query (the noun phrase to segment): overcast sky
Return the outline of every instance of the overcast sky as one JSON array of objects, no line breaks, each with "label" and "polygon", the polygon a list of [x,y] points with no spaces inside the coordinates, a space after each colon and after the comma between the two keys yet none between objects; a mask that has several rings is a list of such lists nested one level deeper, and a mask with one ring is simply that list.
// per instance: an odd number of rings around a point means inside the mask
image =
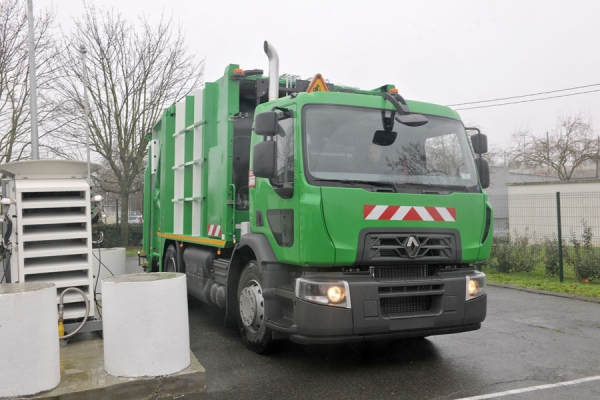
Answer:
[{"label": "overcast sky", "polygon": [[[182,24],[190,50],[206,60],[205,81],[213,81],[219,78],[228,64],[235,63],[246,69],[263,68],[267,73],[268,61],[263,51],[263,40],[274,43],[280,57],[280,72],[299,75],[304,78],[320,73],[331,82],[368,89],[393,83],[405,98],[447,105],[551,91],[600,83],[600,2],[591,0],[441,1],[372,0],[366,1],[310,0],[306,1],[270,0],[235,1],[229,0],[94,0],[98,7],[114,8],[128,18],[144,15],[151,20],[158,20],[163,14]],[[529,129],[541,135],[554,126],[557,114],[589,113],[600,133],[600,91],[574,96],[488,108],[459,111],[465,123],[480,125],[488,135],[491,144],[508,145],[514,130]],[[36,14],[44,8],[54,8],[59,22],[67,32],[83,10],[81,0],[33,0]],[[582,89],[545,95],[536,98],[600,89],[600,85]]]}]

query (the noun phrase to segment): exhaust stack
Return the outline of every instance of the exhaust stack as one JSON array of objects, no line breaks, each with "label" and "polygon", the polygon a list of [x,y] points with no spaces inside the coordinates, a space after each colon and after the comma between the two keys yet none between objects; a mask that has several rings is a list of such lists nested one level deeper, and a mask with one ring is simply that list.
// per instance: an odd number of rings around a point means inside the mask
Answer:
[{"label": "exhaust stack", "polygon": [[269,59],[269,101],[275,100],[278,98],[279,90],[279,59],[278,54],[273,45],[265,41],[264,44],[264,50],[267,55]]}]

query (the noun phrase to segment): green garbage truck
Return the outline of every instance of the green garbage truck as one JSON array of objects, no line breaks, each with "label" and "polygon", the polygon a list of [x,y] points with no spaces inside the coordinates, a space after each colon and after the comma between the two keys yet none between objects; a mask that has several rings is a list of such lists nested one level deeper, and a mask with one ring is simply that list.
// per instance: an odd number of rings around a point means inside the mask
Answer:
[{"label": "green garbage truck", "polygon": [[244,70],[233,64],[226,67],[223,77],[166,109],[151,131],[144,191],[144,250],[148,272],[166,271],[186,273],[188,295],[223,309],[226,325],[238,327],[245,346],[261,354],[276,340],[285,339],[308,345],[416,337],[464,332],[479,329],[486,316],[485,276],[475,266],[490,256],[493,214],[484,189],[489,183],[489,166],[481,155],[487,152],[487,137],[479,132],[469,136],[457,112],[444,106],[404,99],[394,85],[387,84],[370,91],[331,83],[318,74],[312,81],[279,74],[279,58],[271,43],[263,43],[269,62],[268,76],[261,70]]}]

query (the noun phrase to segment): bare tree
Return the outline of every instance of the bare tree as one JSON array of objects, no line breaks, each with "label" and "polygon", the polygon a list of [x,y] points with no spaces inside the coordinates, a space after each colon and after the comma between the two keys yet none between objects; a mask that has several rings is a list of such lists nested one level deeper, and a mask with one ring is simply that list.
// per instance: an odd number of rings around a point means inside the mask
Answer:
[{"label": "bare tree", "polygon": [[[93,5],[86,3],[84,16],[75,21],[76,27],[70,38],[65,38],[67,46],[60,59],[64,69],[55,82],[63,112],[58,124],[64,126],[59,136],[66,141],[81,147],[85,144],[86,137],[82,80],[82,65],[79,49],[82,44],[87,47],[88,71],[88,90],[91,104],[90,121],[90,140],[92,149],[102,157],[110,171],[97,181],[100,190],[119,194],[125,215],[129,205],[129,196],[141,190],[140,177],[143,173],[144,162],[149,133],[165,107],[180,100],[202,83],[203,61],[198,61],[187,50],[182,29],[175,27],[171,19],[151,22],[143,17],[136,22],[127,21],[120,13],[113,10],[97,10]],[[121,225],[121,238],[128,238],[128,223]]]},{"label": "bare tree", "polygon": [[555,128],[544,135],[538,136],[528,130],[515,132],[512,136],[513,145],[510,151],[510,160],[513,165],[525,167],[537,173],[549,175],[555,173],[562,180],[570,180],[573,176],[574,172],[584,165],[595,161],[598,153],[598,143],[591,120],[582,113],[571,116],[558,116]]},{"label": "bare tree", "polygon": [[488,161],[491,166],[503,166],[507,165],[509,161],[508,158],[509,156],[507,151],[504,146],[496,143],[489,143],[488,146],[488,152],[484,156]]},{"label": "bare tree", "polygon": [[[0,0],[0,163],[16,161],[30,156],[30,134],[31,130],[30,113],[30,100],[28,42],[27,1],[18,0]],[[52,75],[54,71],[54,45],[51,33],[55,16],[52,12],[46,11],[35,19],[34,28],[35,33],[34,42],[36,57],[36,69],[37,85],[39,89],[38,104],[38,121],[41,126],[48,120],[53,110],[45,94],[50,86]],[[49,131],[47,131],[39,136],[41,140]]]}]

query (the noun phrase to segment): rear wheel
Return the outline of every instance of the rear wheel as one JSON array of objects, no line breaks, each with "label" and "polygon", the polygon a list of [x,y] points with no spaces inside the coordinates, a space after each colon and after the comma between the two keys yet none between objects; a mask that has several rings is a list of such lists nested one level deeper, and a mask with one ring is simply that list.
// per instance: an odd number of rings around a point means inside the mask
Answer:
[{"label": "rear wheel", "polygon": [[167,248],[164,258],[163,263],[163,272],[178,272],[177,261],[177,252],[175,246],[171,244]]},{"label": "rear wheel", "polygon": [[265,325],[265,302],[263,297],[262,278],[259,268],[255,260],[248,262],[241,274],[238,287],[237,296],[238,311],[237,313],[238,325],[243,343],[250,349],[258,353],[266,352],[269,348],[272,341],[272,330]]}]

